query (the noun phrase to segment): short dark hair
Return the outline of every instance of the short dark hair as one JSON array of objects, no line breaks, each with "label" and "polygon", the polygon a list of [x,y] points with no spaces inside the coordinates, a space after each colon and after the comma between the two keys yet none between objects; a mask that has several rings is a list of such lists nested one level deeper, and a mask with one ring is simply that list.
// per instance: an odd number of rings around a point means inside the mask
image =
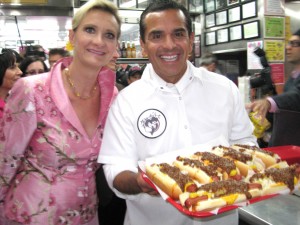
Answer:
[{"label": "short dark hair", "polygon": [[12,51],[14,50],[3,48],[0,54],[0,86],[2,85],[5,74],[7,69],[13,66],[16,62],[16,58],[15,51]]},{"label": "short dark hair", "polygon": [[129,70],[128,74],[128,78],[134,76],[136,74],[142,75],[143,72],[141,68],[137,66],[133,66],[135,67],[131,67]]},{"label": "short dark hair", "polygon": [[191,35],[192,31],[192,21],[189,13],[187,9],[182,5],[174,1],[170,0],[159,0],[151,3],[149,5],[143,12],[140,17],[139,25],[140,35],[141,38],[144,43],[145,41],[145,29],[146,31],[145,17],[150,13],[154,12],[158,12],[170,9],[173,9],[182,11],[185,17],[185,21],[186,27],[188,31],[189,36]]},{"label": "short dark hair", "polygon": [[300,29],[299,29],[294,33],[293,34],[293,35],[298,36],[300,37]]},{"label": "short dark hair", "polygon": [[217,64],[218,62],[217,58],[214,54],[210,53],[206,53],[201,57],[200,62],[200,66],[207,66],[213,63]]},{"label": "short dark hair", "polygon": [[69,56],[70,55],[69,52],[62,48],[53,48],[49,50],[48,54],[49,56],[52,55],[61,55],[63,57]]},{"label": "short dark hair", "polygon": [[28,67],[31,63],[39,61],[43,64],[44,70],[44,72],[48,72],[49,70],[46,64],[45,63],[40,57],[36,56],[28,56],[27,58],[26,56],[20,64],[19,67],[20,69],[23,73],[22,77],[26,76],[26,72]]}]

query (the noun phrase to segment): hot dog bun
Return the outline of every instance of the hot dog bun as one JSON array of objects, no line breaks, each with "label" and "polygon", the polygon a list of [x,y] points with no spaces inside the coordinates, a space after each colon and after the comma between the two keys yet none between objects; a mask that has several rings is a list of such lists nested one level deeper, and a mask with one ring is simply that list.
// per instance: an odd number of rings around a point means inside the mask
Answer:
[{"label": "hot dog bun", "polygon": [[226,157],[232,159],[236,165],[239,170],[241,175],[245,177],[247,177],[249,169],[250,170],[252,170],[256,172],[265,170],[265,165],[262,160],[261,160],[252,154],[244,152],[245,151],[239,151],[233,148],[220,145],[212,148],[212,153],[222,157]]},{"label": "hot dog bun", "polygon": [[[173,199],[177,200],[179,199],[179,195],[184,192],[187,187],[192,184],[196,186],[192,180],[191,178],[184,174],[177,168],[170,165],[166,163],[161,163],[163,164],[158,164],[146,165],[146,175],[164,192]],[[170,173],[167,171],[171,171]]]},{"label": "hot dog bun", "polygon": [[291,193],[299,182],[299,174],[297,171],[299,167],[295,165],[283,168],[269,168],[267,169],[263,172],[255,174],[249,179],[250,184],[251,183],[255,182],[256,183],[260,183],[262,186],[262,195],[267,195],[279,193],[280,191],[288,189],[289,189]]},{"label": "hot dog bun", "polygon": [[219,171],[223,174],[222,179],[223,180],[232,179],[236,180],[240,180],[243,178],[242,177],[239,170],[232,159],[227,158],[219,156],[211,152],[197,152],[191,157],[193,158],[197,158],[205,164],[203,165],[213,165],[217,167]]},{"label": "hot dog bun", "polygon": [[204,184],[212,182],[222,176],[222,174],[221,173],[217,171],[217,167],[213,165],[207,165],[207,166],[202,162],[197,159],[192,159],[185,157],[180,157],[180,156],[173,162],[174,166],[178,167],[180,170],[185,171],[189,174],[189,176],[198,181],[199,183]]},{"label": "hot dog bun", "polygon": [[[191,211],[205,211],[214,209],[222,207],[228,205],[232,205],[244,201],[253,197],[250,192],[248,184],[244,182],[240,181],[230,180],[225,181],[217,181],[206,185],[202,185],[196,193],[190,193],[186,192],[180,195],[180,201],[183,206],[187,208]],[[260,194],[256,189],[255,194],[256,196]]]},{"label": "hot dog bun", "polygon": [[253,155],[254,155],[262,160],[266,167],[267,168],[279,162],[280,161],[280,157],[276,154],[272,152],[265,150],[262,149],[256,146],[244,145],[238,144],[234,144],[236,145],[232,145],[231,147],[240,151],[244,151]]}]

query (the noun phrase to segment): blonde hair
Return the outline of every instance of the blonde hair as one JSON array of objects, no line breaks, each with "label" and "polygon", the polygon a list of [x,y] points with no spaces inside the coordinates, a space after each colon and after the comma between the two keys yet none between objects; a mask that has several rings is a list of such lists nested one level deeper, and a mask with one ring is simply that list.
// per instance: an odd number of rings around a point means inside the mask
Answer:
[{"label": "blonde hair", "polygon": [[118,13],[118,8],[111,2],[107,0],[90,0],[81,6],[75,14],[72,21],[72,27],[73,31],[76,31],[77,28],[81,22],[88,12],[95,9],[105,11],[103,12],[107,12],[114,16],[119,26],[118,34],[118,38],[120,37],[121,29],[121,20]]}]

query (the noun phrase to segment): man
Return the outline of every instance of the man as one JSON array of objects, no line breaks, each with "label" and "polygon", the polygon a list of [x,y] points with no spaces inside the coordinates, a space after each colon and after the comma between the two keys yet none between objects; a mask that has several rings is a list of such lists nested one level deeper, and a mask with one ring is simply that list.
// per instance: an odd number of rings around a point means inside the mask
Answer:
[{"label": "man", "polygon": [[300,111],[300,29],[294,33],[290,39],[286,47],[286,53],[287,61],[293,65],[294,69],[291,75],[284,85],[284,93],[274,96],[255,101],[246,106],[247,108],[253,111],[257,111],[264,119],[268,112],[272,113],[277,111],[279,109],[296,111]]},{"label": "man", "polygon": [[48,54],[49,58],[49,60],[48,58],[50,68],[52,68],[53,65],[60,59],[64,57],[70,56],[69,55],[68,51],[67,51],[62,48],[52,48],[54,49],[50,49]]},{"label": "man", "polygon": [[[143,12],[140,19],[140,41],[143,52],[148,55],[151,64],[148,64],[143,73],[142,78],[119,93],[109,113],[103,136],[103,140],[98,162],[104,164],[104,171],[109,184],[118,196],[126,199],[127,209],[124,225],[155,225],[159,224],[170,225],[183,225],[200,224],[197,220],[180,213],[175,207],[163,200],[151,186],[143,179],[142,174],[138,169],[138,161],[153,156],[198,144],[205,143],[222,135],[231,143],[241,143],[256,144],[256,139],[252,134],[253,128],[240,97],[239,91],[234,83],[222,76],[208,72],[204,69],[194,67],[188,60],[189,54],[192,50],[194,38],[191,19],[187,9],[175,2],[163,0],[153,2]],[[210,218],[205,224],[224,224],[224,215]],[[238,224],[236,212],[234,210],[230,216],[233,221],[227,221],[230,225]]]},{"label": "man", "polygon": [[216,57],[211,53],[208,53],[204,54],[201,58],[200,62],[200,66],[203,67],[209,71],[214,72],[216,72],[217,68],[217,64],[218,62]]},{"label": "man", "polygon": [[127,81],[129,85],[134,82],[140,79],[142,75],[142,69],[140,67],[136,66],[135,66],[131,68],[130,69],[128,75]]}]

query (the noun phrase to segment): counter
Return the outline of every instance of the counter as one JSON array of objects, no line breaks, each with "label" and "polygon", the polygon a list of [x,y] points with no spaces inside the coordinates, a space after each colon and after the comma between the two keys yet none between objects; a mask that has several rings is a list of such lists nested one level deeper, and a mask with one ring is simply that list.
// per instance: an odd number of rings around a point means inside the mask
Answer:
[{"label": "counter", "polygon": [[239,215],[239,219],[251,225],[293,225],[300,224],[300,196],[294,195],[279,195],[269,199],[249,205],[238,209]]}]

